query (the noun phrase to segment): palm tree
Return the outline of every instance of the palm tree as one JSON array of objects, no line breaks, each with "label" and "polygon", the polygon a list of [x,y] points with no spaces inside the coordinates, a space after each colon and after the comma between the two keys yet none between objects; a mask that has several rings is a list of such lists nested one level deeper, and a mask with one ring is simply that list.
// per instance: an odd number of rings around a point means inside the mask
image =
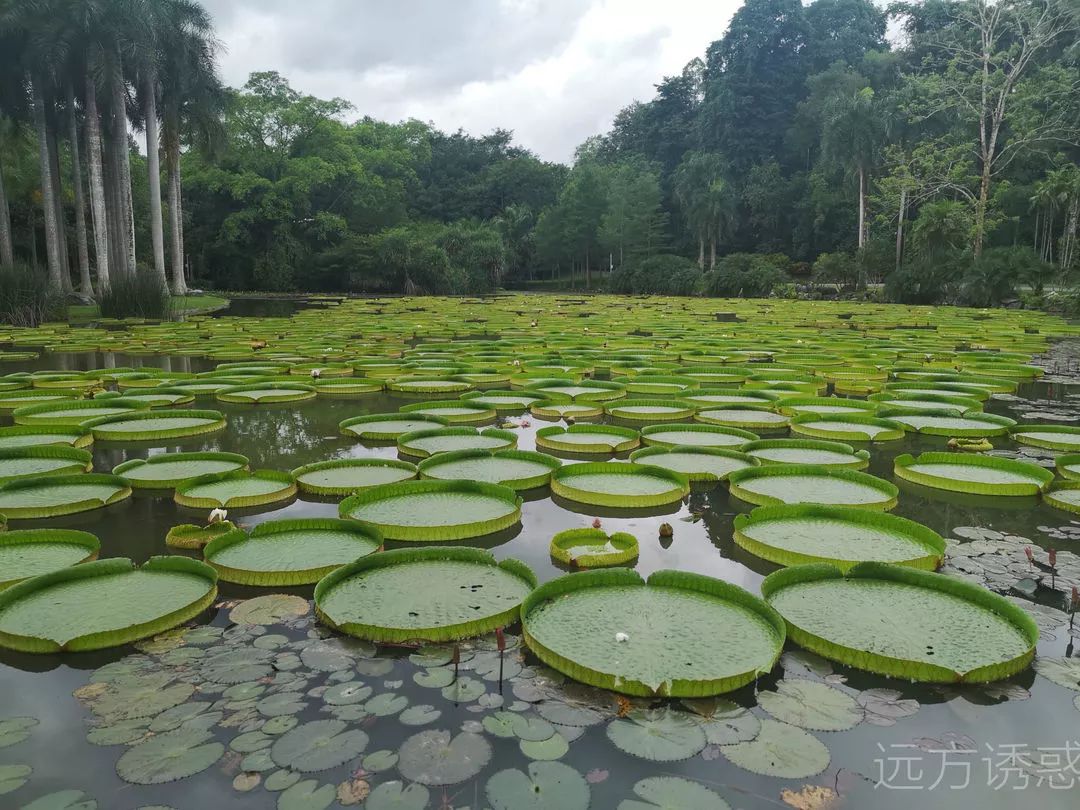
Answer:
[{"label": "palm tree", "polygon": [[872,88],[866,87],[851,95],[840,95],[833,99],[827,108],[822,136],[822,153],[826,160],[854,171],[858,181],[858,227],[857,244],[860,249],[864,247],[867,235],[866,205],[868,177],[873,167],[882,138],[882,122],[874,103],[874,92]]}]

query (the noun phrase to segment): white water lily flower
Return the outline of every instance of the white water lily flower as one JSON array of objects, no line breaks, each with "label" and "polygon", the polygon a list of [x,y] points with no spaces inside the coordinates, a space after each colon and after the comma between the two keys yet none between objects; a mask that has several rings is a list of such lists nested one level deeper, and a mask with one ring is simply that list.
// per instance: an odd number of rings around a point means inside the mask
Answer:
[{"label": "white water lily flower", "polygon": [[629,635],[624,632],[617,632],[615,635],[615,640],[620,643],[629,641]]},{"label": "white water lily flower", "polygon": [[220,508],[215,508],[210,512],[208,520],[208,525],[224,522],[227,518],[227,510]]},{"label": "white water lily flower", "polygon": [[319,379],[321,374],[319,369],[316,368],[311,370],[310,374],[313,379]]}]

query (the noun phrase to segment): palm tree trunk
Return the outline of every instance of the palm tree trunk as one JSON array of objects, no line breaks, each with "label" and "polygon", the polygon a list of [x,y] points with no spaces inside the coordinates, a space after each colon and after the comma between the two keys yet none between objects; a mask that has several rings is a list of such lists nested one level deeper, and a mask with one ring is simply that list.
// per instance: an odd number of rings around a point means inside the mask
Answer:
[{"label": "palm tree trunk", "polygon": [[715,269],[716,261],[716,236],[710,235],[709,243],[710,247],[709,270],[711,271]]},{"label": "palm tree trunk", "polygon": [[103,162],[105,198],[107,217],[109,264],[113,280],[127,277],[127,262],[122,248],[123,238],[119,222],[121,213],[118,190],[115,147],[110,136],[107,141],[105,158]]},{"label": "palm tree trunk", "polygon": [[907,201],[907,188],[901,188],[895,251],[895,268],[900,271],[903,261],[903,242],[904,224],[906,215]]},{"label": "palm tree trunk", "polygon": [[66,87],[66,98],[68,114],[69,137],[71,156],[75,214],[76,243],[80,282],[80,291],[83,296],[93,297],[93,289],[90,276],[89,261],[81,164],[77,121],[75,111],[75,100],[73,90],[69,82]]},{"label": "palm tree trunk", "polygon": [[164,252],[164,241],[161,198],[159,143],[159,128],[156,101],[156,77],[153,70],[149,70],[145,80],[146,114],[146,140],[147,162],[150,198],[150,220],[154,266],[154,270],[163,286],[167,285]]},{"label": "palm tree trunk", "polygon": [[131,174],[128,141],[128,126],[126,104],[126,91],[122,75],[118,70],[111,79],[111,97],[116,157],[116,171],[118,176],[119,200],[119,219],[124,237],[123,243],[126,255],[126,271],[129,276],[135,276],[137,266],[136,259],[134,225],[131,191]]},{"label": "palm tree trunk", "polygon": [[864,247],[866,231],[865,226],[865,214],[866,210],[865,203],[866,192],[865,181],[865,169],[860,165],[858,169],[858,234],[857,245],[860,250]]},{"label": "palm tree trunk", "polygon": [[170,261],[172,277],[172,291],[174,295],[184,295],[187,291],[185,272],[183,236],[183,219],[181,178],[179,164],[179,143],[175,143],[175,155],[172,139],[166,136],[166,160],[168,180],[168,200],[170,231]]},{"label": "palm tree trunk", "polygon": [[66,222],[63,205],[63,195],[56,128],[56,122],[53,116],[48,114],[49,110],[55,110],[55,105],[50,98],[47,109],[47,135],[51,169],[51,179],[53,186],[53,197],[56,214],[57,228],[57,244],[59,251],[61,274],[61,289],[65,294],[73,292],[70,269],[71,269],[67,237]]},{"label": "palm tree trunk", "polygon": [[84,124],[87,146],[92,223],[94,235],[96,266],[99,293],[108,290],[110,278],[109,242],[102,160],[101,125],[97,105],[96,86],[91,75],[87,71],[84,101]]},{"label": "palm tree trunk", "polygon": [[13,239],[10,214],[3,174],[2,160],[0,160],[0,266],[9,266],[14,263],[13,244]]},{"label": "palm tree trunk", "polygon": [[28,224],[31,266],[36,268],[39,263],[36,224],[36,211],[35,206],[31,205],[28,212]]},{"label": "palm tree trunk", "polygon": [[704,273],[705,261],[705,240],[703,236],[699,234],[699,244],[698,263],[699,269]]},{"label": "palm tree trunk", "polygon": [[40,173],[43,202],[46,242],[46,257],[49,286],[61,291],[61,276],[59,251],[57,233],[56,209],[50,156],[49,152],[47,126],[43,93],[40,76],[31,76],[31,86],[34,122],[38,140]]}]

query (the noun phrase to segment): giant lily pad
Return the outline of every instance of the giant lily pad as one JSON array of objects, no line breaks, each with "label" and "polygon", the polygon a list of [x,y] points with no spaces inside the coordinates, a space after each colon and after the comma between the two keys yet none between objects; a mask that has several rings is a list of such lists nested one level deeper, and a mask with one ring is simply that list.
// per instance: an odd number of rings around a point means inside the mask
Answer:
[{"label": "giant lily pad", "polygon": [[867,509],[888,510],[896,506],[898,490],[892,483],[876,477],[849,469],[815,465],[768,465],[736,471],[729,476],[730,492],[738,498],[757,505],[771,505],[781,503],[811,503],[854,506]]},{"label": "giant lily pad", "polygon": [[169,410],[119,415],[84,422],[92,431],[96,439],[103,441],[153,441],[191,437],[215,432],[225,429],[226,423],[224,415],[215,410]]},{"label": "giant lily pad", "polygon": [[100,543],[96,536],[82,531],[59,529],[33,529],[0,533],[0,591],[21,581],[64,568],[96,559],[100,548]]},{"label": "giant lily pad", "polygon": [[476,449],[492,450],[513,448],[516,444],[518,435],[510,431],[493,428],[489,428],[481,431],[471,427],[447,427],[402,434],[396,442],[400,454],[424,458],[440,453]]},{"label": "giant lily pad", "polygon": [[113,474],[124,478],[134,488],[158,489],[171,488],[186,480],[203,475],[237,471],[245,468],[249,462],[246,457],[238,454],[214,452],[196,452],[192,453],[164,453],[153,455],[146,459],[133,459],[117,465],[113,470]]},{"label": "giant lily pad", "polygon": [[1037,465],[998,457],[957,453],[930,452],[922,454],[917,458],[905,453],[894,460],[894,473],[899,478],[933,488],[989,496],[1035,496],[1048,487],[1054,478],[1053,473]]},{"label": "giant lily pad", "polygon": [[765,506],[735,517],[734,539],[736,543],[758,557],[782,565],[829,562],[846,572],[859,562],[870,561],[893,563],[926,570],[935,570],[945,558],[945,542],[936,532],[915,522],[894,515],[844,506],[827,506],[807,503]]},{"label": "giant lily pad", "polygon": [[492,391],[474,391],[461,395],[461,400],[493,408],[499,413],[522,413],[534,403],[551,399],[551,396],[541,392],[531,392],[501,391],[496,390]]},{"label": "giant lily pad", "polygon": [[42,518],[59,516],[96,509],[123,500],[131,495],[131,490],[126,481],[118,476],[105,474],[83,473],[84,474],[45,476],[13,481],[0,486],[0,512],[10,518]]},{"label": "giant lily pad", "polygon": [[975,411],[966,411],[962,413],[946,410],[932,410],[910,411],[882,408],[880,415],[905,426],[907,430],[927,435],[946,436],[960,438],[980,438],[1006,435],[1016,421],[1007,417]]},{"label": "giant lily pad", "polygon": [[698,408],[696,404],[687,400],[660,400],[638,399],[624,399],[609,403],[605,407],[605,412],[610,416],[620,419],[638,422],[658,423],[678,421],[692,417]]},{"label": "giant lily pad", "polygon": [[85,427],[43,426],[13,426],[0,428],[0,449],[57,445],[65,445],[81,448],[89,446],[93,443],[93,436],[90,430]]},{"label": "giant lily pad", "polygon": [[868,466],[870,455],[867,450],[856,450],[850,445],[839,442],[803,439],[772,439],[752,442],[742,447],[741,451],[760,460],[764,464],[812,464],[828,466],[845,467],[860,470]]},{"label": "giant lily pad", "polygon": [[216,595],[216,574],[208,565],[182,557],[154,557],[137,569],[128,559],[115,558],[69,567],[29,579],[0,592],[0,645],[25,652],[38,653],[91,650],[120,645],[156,634],[193,618],[212,603]]},{"label": "giant lily pad", "polygon": [[1038,638],[1037,626],[1024,610],[980,586],[942,575],[879,563],[861,563],[845,574],[832,565],[808,565],[784,569],[768,576],[761,586],[766,600],[784,616],[791,639],[812,652],[844,664],[890,676],[930,682],[986,682],[1008,677],[1026,669],[1032,660]]},{"label": "giant lily pad", "polygon": [[493,407],[464,400],[455,401],[437,400],[437,401],[417,403],[404,406],[400,409],[403,414],[418,414],[434,416],[444,419],[450,424],[454,425],[463,424],[478,424],[494,420],[498,414]]},{"label": "giant lily pad", "polygon": [[86,422],[100,418],[127,415],[137,411],[150,409],[148,403],[135,401],[124,398],[114,398],[106,400],[91,400],[71,402],[66,401],[45,403],[23,407],[15,410],[13,416],[16,425],[25,425],[40,426],[47,425],[73,427],[83,426]]},{"label": "giant lily pad", "polygon": [[825,397],[798,396],[794,397],[786,397],[778,402],[778,407],[781,412],[789,415],[808,414],[833,415],[847,415],[872,414],[877,408],[876,403],[835,397]]},{"label": "giant lily pad", "polygon": [[552,472],[562,464],[559,460],[547,454],[514,450],[498,450],[474,449],[439,454],[420,463],[419,468],[422,477],[444,480],[469,480],[503,485],[515,490],[525,490],[543,486],[549,483]]},{"label": "giant lily pad", "polygon": [[643,427],[641,431],[641,440],[645,445],[663,447],[686,446],[733,449],[739,449],[747,443],[759,439],[756,434],[740,429],[715,425],[687,424],[685,425],[659,425]]},{"label": "giant lily pad", "polygon": [[268,381],[223,388],[215,392],[215,398],[221,402],[251,404],[299,402],[316,398],[316,390],[314,386],[290,382],[273,383]]},{"label": "giant lily pad", "polygon": [[255,507],[274,503],[292,498],[297,493],[297,486],[291,474],[274,470],[240,471],[211,474],[187,480],[177,487],[173,500],[182,505],[199,509]]},{"label": "giant lily pad", "polygon": [[677,446],[669,448],[654,446],[641,449],[631,454],[630,461],[637,463],[661,467],[678,473],[685,476],[691,481],[715,481],[725,479],[732,471],[757,466],[757,460],[739,451],[716,448],[685,446]]},{"label": "giant lily pad", "polygon": [[[434,547],[389,551],[361,559],[326,576],[315,589],[316,608],[320,618],[332,627],[354,636],[378,642],[441,641],[471,637],[514,623],[521,602],[535,585],[535,577],[525,565],[514,560],[497,561],[486,551],[471,548]],[[421,590],[425,596],[421,601],[414,597]]]},{"label": "giant lily pad", "polygon": [[702,423],[743,429],[750,431],[775,433],[787,431],[790,421],[788,416],[772,411],[768,405],[731,404],[720,407],[707,407],[694,414],[694,419]]},{"label": "giant lily pad", "polygon": [[376,525],[387,539],[427,542],[436,542],[481,536],[513,526],[520,521],[520,500],[512,490],[506,487],[478,482],[423,480],[384,485],[360,492],[344,500],[339,506],[340,517],[365,521]]},{"label": "giant lily pad", "polygon": [[1080,481],[1066,481],[1053,484],[1042,494],[1045,502],[1054,507],[1066,511],[1080,514]]},{"label": "giant lily pad", "polygon": [[640,464],[578,463],[563,466],[552,474],[552,492],[571,501],[592,505],[639,508],[660,506],[677,502],[689,494],[689,482],[686,476],[667,469]]},{"label": "giant lily pad", "polygon": [[1080,481],[1080,453],[1068,454],[1060,455],[1055,458],[1055,466],[1058,474],[1067,479],[1076,481]]},{"label": "giant lily pad", "polygon": [[793,417],[791,421],[791,429],[793,433],[810,437],[845,442],[884,442],[902,439],[905,434],[905,425],[900,422],[873,416],[849,414],[837,416],[814,414],[804,414]]},{"label": "giant lily pad", "polygon": [[1017,425],[1010,429],[1010,434],[1013,439],[1021,444],[1061,451],[1080,451],[1080,427],[1056,425]]},{"label": "giant lily pad", "polygon": [[617,568],[573,574],[549,581],[532,592],[521,608],[525,642],[542,661],[571,677],[591,685],[635,695],[658,695],[693,697],[715,694],[738,688],[771,669],[779,657],[784,641],[783,620],[763,603],[735,585],[688,572],[662,571],[652,574],[646,582],[633,570]]},{"label": "giant lily pad", "polygon": [[566,428],[559,426],[544,427],[537,431],[536,442],[538,447],[562,452],[596,454],[608,454],[626,451],[638,447],[640,440],[638,432],[629,428],[607,425],[573,425]]},{"label": "giant lily pad", "polygon": [[327,518],[302,518],[265,522],[255,527],[249,535],[241,530],[234,530],[213,539],[204,549],[205,561],[216,569],[222,580],[241,584],[264,586],[286,586],[314,583],[336,568],[376,551],[382,543],[382,537],[376,528],[359,522]]},{"label": "giant lily pad", "polygon": [[291,471],[300,490],[307,493],[326,496],[345,495],[375,486],[413,479],[416,475],[416,467],[411,463],[391,459],[369,458],[344,458],[304,465]]},{"label": "giant lily pad", "polygon": [[529,407],[529,412],[538,417],[553,419],[588,419],[597,417],[602,415],[604,411],[602,404],[598,403],[593,404],[585,401],[577,402],[563,402],[555,400],[543,400],[532,403]]},{"label": "giant lily pad", "polygon": [[92,454],[84,450],[62,445],[0,449],[0,483],[39,476],[41,477],[89,472],[92,468]]},{"label": "giant lily pad", "polygon": [[637,539],[632,535],[622,532],[608,534],[601,529],[587,528],[561,531],[551,539],[550,554],[552,558],[567,565],[582,568],[590,568],[621,565],[637,559],[639,551]]},{"label": "giant lily pad", "polygon": [[339,431],[345,435],[358,437],[363,440],[380,441],[394,441],[403,434],[447,426],[447,420],[441,417],[422,414],[401,414],[387,413],[353,417],[339,422]]}]

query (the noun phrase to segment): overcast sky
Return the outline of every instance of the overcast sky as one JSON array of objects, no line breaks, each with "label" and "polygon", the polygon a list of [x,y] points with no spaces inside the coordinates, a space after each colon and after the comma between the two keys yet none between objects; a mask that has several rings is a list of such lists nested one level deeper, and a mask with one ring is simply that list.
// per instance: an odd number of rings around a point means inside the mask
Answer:
[{"label": "overcast sky", "polygon": [[450,132],[459,128],[478,135],[499,127],[513,130],[517,141],[547,160],[570,161],[575,147],[588,136],[607,130],[616,112],[635,99],[648,100],[662,76],[674,74],[722,34],[741,0],[382,0],[202,0],[214,18],[223,49],[219,60],[226,83],[239,87],[253,70],[278,70],[297,90],[322,97],[342,96],[355,105],[357,114],[393,121],[417,117]]}]

